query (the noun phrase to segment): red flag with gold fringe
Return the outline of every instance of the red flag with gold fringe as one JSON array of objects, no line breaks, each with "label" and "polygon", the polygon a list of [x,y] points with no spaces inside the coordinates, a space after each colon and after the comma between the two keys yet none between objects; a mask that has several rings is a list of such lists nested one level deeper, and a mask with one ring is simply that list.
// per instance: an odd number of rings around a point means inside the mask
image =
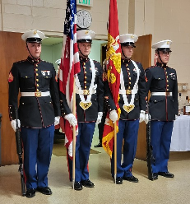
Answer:
[{"label": "red flag with gold fringe", "polygon": [[[106,58],[107,62],[107,78],[109,85],[117,110],[118,116],[120,116],[120,109],[118,104],[119,96],[120,77],[121,63],[121,48],[119,40],[119,32],[118,17],[117,0],[110,0],[109,16],[108,35],[108,40]],[[109,118],[109,114],[108,112],[105,122],[104,131],[102,140],[102,144],[104,149],[109,155],[111,157],[112,157],[114,138],[114,127],[113,123]],[[117,122],[117,133],[118,131],[118,120]]]}]

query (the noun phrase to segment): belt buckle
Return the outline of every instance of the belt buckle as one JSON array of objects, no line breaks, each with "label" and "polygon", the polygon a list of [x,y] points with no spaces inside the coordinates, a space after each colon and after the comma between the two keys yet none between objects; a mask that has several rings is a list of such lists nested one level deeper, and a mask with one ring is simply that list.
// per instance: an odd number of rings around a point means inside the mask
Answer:
[{"label": "belt buckle", "polygon": [[89,90],[83,90],[83,95],[89,95]]},{"label": "belt buckle", "polygon": [[166,92],[166,96],[170,96],[170,92]]},{"label": "belt buckle", "polygon": [[131,90],[126,90],[126,94],[129,95],[131,94]]},{"label": "belt buckle", "polygon": [[41,97],[41,92],[35,92],[35,96],[37,97]]}]

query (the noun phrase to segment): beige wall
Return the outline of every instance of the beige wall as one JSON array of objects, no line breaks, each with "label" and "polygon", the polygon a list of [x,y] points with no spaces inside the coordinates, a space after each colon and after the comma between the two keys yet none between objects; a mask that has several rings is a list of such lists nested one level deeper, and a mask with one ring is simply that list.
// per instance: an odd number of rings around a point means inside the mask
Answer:
[{"label": "beige wall", "polygon": [[[190,6],[190,0],[173,1],[175,0],[135,0],[135,19],[134,32],[138,35],[151,34],[153,35],[152,42],[154,43],[161,40],[167,39],[171,39],[173,42],[171,47],[173,52],[172,52],[169,64],[168,65],[176,69],[178,76],[178,83],[188,83],[188,92],[182,92],[182,99],[184,102],[186,94],[190,96],[190,79],[189,81],[190,75],[189,59],[190,49],[190,33],[189,22],[190,14],[189,10]],[[152,65],[153,63],[154,51],[152,51]]]},{"label": "beige wall", "polygon": [[[37,28],[49,35],[62,35],[64,18],[65,18],[66,0],[0,0],[0,4],[1,8],[0,13],[2,9],[0,20],[0,30],[6,31],[23,32],[27,30]],[[93,20],[92,21],[91,29],[95,31],[98,39],[105,39],[107,36],[107,26],[109,7],[109,0],[93,0],[93,7],[86,7],[78,6],[78,10],[81,9],[85,9],[90,11]],[[128,21],[128,0],[118,0],[119,19],[121,19],[120,31],[124,33],[128,31],[127,23]]]},{"label": "beige wall", "polygon": [[1,30],[6,31],[24,32],[25,31],[33,28],[37,28],[44,31],[50,31],[61,32],[63,28],[63,20],[65,15],[66,1],[64,0],[9,0],[1,0],[2,2],[2,11],[3,13],[2,18],[3,18],[1,26]]},{"label": "beige wall", "polygon": [[[182,0],[178,1],[170,0],[118,0],[119,26],[120,34],[129,32],[133,32],[138,35],[151,34],[153,35],[153,43],[165,39],[170,39],[173,41],[172,48],[173,51],[171,57],[169,65],[177,70],[179,83],[189,83],[190,74],[189,65],[190,30],[189,26],[190,11],[189,13],[190,4],[190,0]],[[0,0],[0,30],[7,31],[23,32],[29,29],[35,28],[39,29],[52,36],[57,35],[62,36],[63,24],[65,16],[66,0]],[[92,22],[91,29],[97,33],[96,38],[99,39],[107,39],[107,26],[109,7],[109,0],[93,0],[93,7],[86,7],[78,6],[78,9],[84,9],[89,10],[92,16]],[[152,50],[152,59],[155,53]],[[188,95],[185,91],[182,95]]]},{"label": "beige wall", "polygon": [[[30,29],[38,29],[44,32],[48,36],[63,36],[63,25],[65,17],[66,11],[66,0],[0,0],[0,5],[2,12],[1,19],[0,30],[5,31],[24,32]],[[77,6],[77,10],[84,9],[88,10],[91,14],[92,18],[92,23],[90,28],[96,32],[96,39],[107,40],[107,25],[109,9],[109,0],[93,0],[93,7]],[[126,33],[128,30],[128,4],[129,0],[118,0],[118,13],[121,24],[119,25],[121,33]]]}]

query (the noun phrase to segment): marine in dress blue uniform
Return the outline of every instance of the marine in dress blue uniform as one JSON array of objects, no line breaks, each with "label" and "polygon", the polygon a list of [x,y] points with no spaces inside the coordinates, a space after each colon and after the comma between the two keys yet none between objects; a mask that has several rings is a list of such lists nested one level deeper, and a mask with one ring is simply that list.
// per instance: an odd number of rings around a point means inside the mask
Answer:
[{"label": "marine in dress blue uniform", "polygon": [[[27,189],[26,196],[31,197],[35,196],[35,190],[47,195],[53,194],[51,190],[48,186],[48,177],[47,177],[52,153],[54,133],[54,124],[59,124],[60,109],[59,94],[56,80],[55,79],[56,73],[52,64],[41,60],[40,58],[41,48],[41,42],[45,37],[41,31],[35,30],[31,30],[23,34],[22,39],[26,42],[26,46],[29,53],[28,59],[13,63],[12,68],[9,74],[9,111],[11,123],[14,130],[16,121],[15,116],[15,109],[19,108],[18,112],[19,116],[18,123],[21,128],[21,138],[23,143],[24,153],[24,171],[26,178],[26,187]],[[18,106],[17,98],[20,91],[20,101]]]},{"label": "marine in dress blue uniform", "polygon": [[169,173],[168,168],[169,152],[173,127],[173,122],[175,119],[175,117],[178,113],[178,92],[177,77],[176,70],[167,66],[169,59],[171,51],[170,47],[172,42],[171,40],[164,40],[154,44],[154,45],[151,47],[155,49],[155,57],[157,60],[156,65],[146,69],[147,91],[151,90],[150,91],[149,107],[149,111],[151,118],[151,144],[153,148],[153,155],[155,160],[151,165],[154,179],[158,179],[158,174],[168,178],[172,178],[175,176],[171,173]]},{"label": "marine in dress blue uniform", "polygon": [[[77,75],[75,80],[76,98],[76,108],[78,124],[78,133],[76,141],[76,156],[75,173],[75,177],[74,190],[82,190],[82,186],[93,188],[95,184],[89,180],[89,173],[88,164],[91,144],[95,128],[95,124],[101,123],[101,118],[103,114],[104,90],[102,76],[102,68],[99,62],[91,59],[87,56],[90,54],[91,42],[94,37],[95,33],[90,30],[78,30],[77,33],[77,40],[79,51],[80,61],[80,65],[81,71]],[[74,120],[74,116],[68,106],[66,102],[65,95],[61,94],[62,95],[61,99],[63,100],[63,107],[65,114],[65,119],[69,121],[71,125],[75,125]],[[70,164],[70,171],[72,169]],[[69,180],[72,180],[71,176]]]},{"label": "marine in dress blue uniform", "polygon": [[[95,149],[97,147],[102,147],[102,139],[103,135],[104,127],[105,122],[107,113],[107,101],[104,97],[103,115],[101,121],[98,125],[99,135],[99,143],[96,145],[94,145]],[[105,72],[106,66],[107,59],[106,61],[106,58],[103,62],[103,72]]]},{"label": "marine in dress blue uniform", "polygon": [[[133,176],[132,171],[133,163],[135,156],[136,152],[138,132],[139,126],[139,121],[141,122],[145,120],[146,100],[145,101],[146,93],[146,88],[145,75],[144,70],[141,63],[135,62],[131,59],[133,53],[133,49],[138,38],[135,34],[125,34],[120,36],[120,41],[122,50],[121,69],[120,78],[119,101],[119,105],[121,112],[119,120],[119,131],[117,135],[117,168],[116,183],[122,185],[123,179],[127,180],[131,182],[138,182],[137,178]],[[108,90],[108,100],[110,115],[110,119],[114,122],[117,117],[114,117],[114,114],[116,107]],[[113,152],[111,163],[111,170],[112,178],[114,175],[114,154]],[[123,147],[123,161],[122,158],[122,145]],[[123,144],[123,139],[124,141],[124,147]]]}]

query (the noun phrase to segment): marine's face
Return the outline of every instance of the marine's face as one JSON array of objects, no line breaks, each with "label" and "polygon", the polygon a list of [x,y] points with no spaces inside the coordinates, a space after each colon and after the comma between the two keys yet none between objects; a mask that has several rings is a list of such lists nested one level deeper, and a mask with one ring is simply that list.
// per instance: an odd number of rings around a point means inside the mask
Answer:
[{"label": "marine's face", "polygon": [[88,56],[90,54],[91,50],[91,43],[89,42],[84,42],[82,43],[78,43],[79,51],[80,49],[79,55],[82,56],[80,52],[83,52],[81,53],[85,56]]},{"label": "marine's face", "polygon": [[36,58],[36,59],[40,58],[41,50],[41,43],[27,43],[28,48],[30,52],[29,54],[33,56],[32,57]]},{"label": "marine's face", "polygon": [[[160,58],[158,57],[157,59],[159,63],[163,63],[167,64],[168,63],[170,58],[170,53],[172,52],[159,51]],[[156,55],[158,56],[157,52]],[[161,61],[160,59],[161,57]]]},{"label": "marine's face", "polygon": [[128,57],[126,58],[130,59],[132,56],[134,51],[134,47],[129,45],[127,46],[122,46],[123,53],[122,54],[122,58]]}]

